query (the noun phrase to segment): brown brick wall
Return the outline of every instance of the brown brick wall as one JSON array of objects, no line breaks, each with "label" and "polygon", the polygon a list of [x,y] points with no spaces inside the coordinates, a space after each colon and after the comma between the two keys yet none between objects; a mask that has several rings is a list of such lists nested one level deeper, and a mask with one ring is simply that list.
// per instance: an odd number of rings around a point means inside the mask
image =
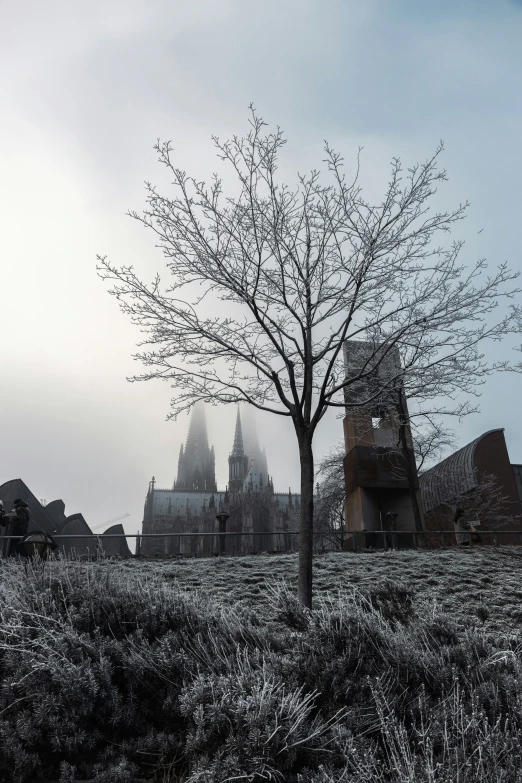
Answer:
[{"label": "brown brick wall", "polygon": [[[495,431],[485,436],[477,446],[475,454],[475,463],[479,476],[486,473],[495,475],[503,492],[509,499],[505,513],[515,516],[514,523],[499,525],[499,529],[505,529],[522,530],[522,509],[504,436],[503,431]],[[520,543],[519,537],[512,543]]]}]

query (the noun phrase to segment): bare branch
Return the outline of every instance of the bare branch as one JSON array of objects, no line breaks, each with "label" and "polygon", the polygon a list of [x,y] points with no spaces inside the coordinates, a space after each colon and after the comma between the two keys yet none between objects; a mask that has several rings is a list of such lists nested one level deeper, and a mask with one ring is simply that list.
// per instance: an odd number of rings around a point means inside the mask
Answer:
[{"label": "bare branch", "polygon": [[[474,396],[492,371],[521,371],[522,363],[487,362],[482,348],[488,343],[522,332],[522,313],[514,280],[519,276],[503,264],[490,274],[484,261],[461,260],[464,243],[449,236],[465,217],[467,202],[447,211],[432,211],[431,199],[448,177],[439,167],[443,144],[426,160],[403,171],[400,159],[392,159],[390,179],[380,204],[364,200],[359,182],[360,150],[353,180],[346,179],[343,157],[324,142],[326,171],[298,175],[292,188],[279,180],[278,160],[286,141],[280,127],[270,133],[252,106],[248,134],[223,141],[213,138],[218,157],[236,184],[225,197],[222,179],[216,174],[207,185],[174,165],[172,143],[158,141],[155,148],[172,181],[172,192],[165,196],[147,181],[145,211],[128,213],[154,232],[172,281],[165,290],[158,275],[149,286],[138,279],[131,267],[116,268],[99,256],[99,275],[116,283],[110,292],[145,337],[140,345],[150,347],[135,356],[149,371],[130,380],[167,379],[173,387],[172,418],[201,399],[214,404],[244,401],[270,413],[292,417],[299,446],[302,472],[302,550],[310,553],[314,479],[312,441],[315,431],[329,407],[344,409],[349,388],[369,379],[390,352],[400,353],[400,370],[386,380],[387,387],[349,404],[368,409],[386,391],[399,392],[414,405],[413,416],[455,415],[464,399]],[[346,341],[374,342],[375,354],[354,376],[346,377],[341,352]],[[300,590],[310,593],[310,570],[300,571]]]}]

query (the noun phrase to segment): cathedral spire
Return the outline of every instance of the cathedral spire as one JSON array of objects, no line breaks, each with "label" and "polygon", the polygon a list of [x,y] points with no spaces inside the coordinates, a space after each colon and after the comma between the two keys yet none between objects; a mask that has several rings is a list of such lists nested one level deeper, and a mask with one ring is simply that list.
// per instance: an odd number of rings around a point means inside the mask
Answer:
[{"label": "cathedral spire", "polygon": [[231,456],[244,456],[244,449],[242,433],[241,421],[239,408],[238,406],[237,411],[235,430],[234,443],[232,452]]},{"label": "cathedral spire", "polygon": [[197,490],[216,491],[215,470],[215,458],[213,449],[209,448],[205,414],[203,403],[198,402],[193,408],[185,448],[181,447],[178,468],[178,475],[174,487],[179,490]]},{"label": "cathedral spire", "polygon": [[267,480],[268,471],[266,453],[261,448],[257,431],[256,422],[253,410],[248,406],[242,410],[242,429],[244,452],[249,456],[249,466],[252,460],[258,475],[263,478],[263,484],[266,484]]},{"label": "cathedral spire", "polygon": [[238,407],[237,411],[234,440],[233,448],[229,458],[229,488],[231,492],[240,491],[243,486],[243,482],[248,470],[248,458],[245,454],[244,449],[242,432],[240,412]]}]

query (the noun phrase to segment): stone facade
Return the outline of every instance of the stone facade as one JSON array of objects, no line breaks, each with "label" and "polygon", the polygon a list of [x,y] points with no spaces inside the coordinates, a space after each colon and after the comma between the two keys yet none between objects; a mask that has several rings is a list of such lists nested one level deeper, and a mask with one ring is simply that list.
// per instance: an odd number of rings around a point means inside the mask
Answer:
[{"label": "stone facade", "polygon": [[[224,510],[229,516],[225,531],[243,533],[237,536],[224,536],[223,552],[243,554],[261,551],[286,551],[297,548],[297,536],[288,536],[288,530],[298,530],[299,496],[274,492],[273,481],[268,474],[265,453],[259,446],[254,428],[250,425],[250,460],[244,446],[240,412],[237,416],[232,448],[229,458],[229,483],[224,491],[202,489],[198,476],[185,470],[186,465],[200,465],[195,455],[200,443],[206,443],[207,455],[214,452],[209,448],[204,415],[197,407],[193,413],[186,444],[182,451],[184,472],[180,482],[179,473],[172,489],[156,488],[154,479],[150,482],[144,507],[143,534],[158,534],[157,538],[142,538],[140,550],[143,555],[211,555],[219,550],[217,514]],[[215,486],[214,473],[207,473],[206,480]],[[198,443],[193,435],[197,428],[192,424],[196,417],[198,425]],[[191,536],[162,535],[167,534],[195,534]],[[214,535],[200,536],[201,532]]]}]

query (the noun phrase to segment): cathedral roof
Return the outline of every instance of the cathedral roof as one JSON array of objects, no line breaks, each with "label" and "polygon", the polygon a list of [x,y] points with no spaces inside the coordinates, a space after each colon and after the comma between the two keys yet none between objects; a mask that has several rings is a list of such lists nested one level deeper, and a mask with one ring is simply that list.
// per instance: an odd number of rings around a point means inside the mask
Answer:
[{"label": "cathedral roof", "polygon": [[[205,491],[188,491],[172,489],[154,489],[152,494],[152,516],[162,516],[166,515],[174,517],[178,516],[185,517],[189,509],[191,516],[198,516],[204,504],[208,507],[213,495],[216,510],[221,502],[225,500],[226,491],[209,492]],[[281,510],[287,509],[288,503],[288,493],[272,493],[272,501],[277,503]],[[294,501],[299,499],[299,495],[293,495]]]},{"label": "cathedral roof", "polygon": [[254,463],[252,463],[248,471],[243,483],[243,491],[247,492],[249,488],[253,488],[255,491],[260,489],[261,485],[260,475]]},{"label": "cathedral roof", "polygon": [[208,507],[213,495],[216,508],[220,501],[224,500],[225,492],[218,492],[175,490],[167,490],[155,489],[153,496],[153,506],[152,511],[153,515],[185,516],[188,510],[193,515],[199,515],[204,504]]}]

